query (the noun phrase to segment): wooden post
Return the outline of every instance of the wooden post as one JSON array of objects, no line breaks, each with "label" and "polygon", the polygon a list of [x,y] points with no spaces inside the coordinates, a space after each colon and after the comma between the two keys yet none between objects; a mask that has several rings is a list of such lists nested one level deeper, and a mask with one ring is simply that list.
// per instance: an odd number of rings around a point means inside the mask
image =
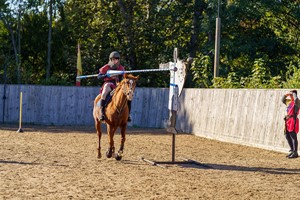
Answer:
[{"label": "wooden post", "polygon": [[24,132],[22,129],[22,92],[20,92],[20,104],[19,119],[19,128],[17,132]]},{"label": "wooden post", "polygon": [[221,20],[220,18],[216,18],[216,25],[215,42],[215,49],[214,66],[214,78],[218,77],[219,75],[219,62],[220,46],[220,32],[221,24]]},{"label": "wooden post", "polygon": [[176,143],[176,136],[177,132],[176,127],[176,122],[177,114],[179,99],[178,99],[180,95],[183,88],[184,83],[186,74],[185,63],[184,65],[183,61],[178,59],[178,50],[179,49],[175,48],[173,53],[174,63],[170,62],[169,65],[173,65],[172,69],[175,69],[170,72],[170,81],[169,100],[168,107],[170,116],[169,119],[169,125],[166,131],[172,133],[172,157],[171,161],[153,161],[146,159],[142,157],[141,159],[144,161],[156,166],[161,166],[161,164],[175,164],[179,165],[184,164],[190,164],[199,165],[207,168],[208,166],[202,164],[196,161],[189,159],[184,159],[184,161],[176,161],[175,157]]}]

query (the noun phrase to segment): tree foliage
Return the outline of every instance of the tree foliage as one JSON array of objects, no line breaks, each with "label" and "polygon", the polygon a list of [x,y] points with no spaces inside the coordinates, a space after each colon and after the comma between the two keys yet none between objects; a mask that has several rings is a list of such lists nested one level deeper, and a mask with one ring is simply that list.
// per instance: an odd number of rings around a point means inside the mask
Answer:
[{"label": "tree foliage", "polygon": [[[75,85],[76,69],[77,43],[81,46],[83,74],[93,74],[98,73],[98,69],[108,62],[108,56],[110,52],[116,50],[120,52],[122,57],[121,61],[127,70],[158,68],[159,64],[173,60],[172,52],[176,46],[179,50],[179,57],[184,59],[190,56],[194,57],[194,61],[188,73],[186,87],[212,88],[283,88],[299,87],[300,57],[300,1],[276,0],[260,0],[256,1],[236,0],[222,0],[220,6],[217,0],[137,0],[97,1],[87,0],[83,1],[75,0],[51,0],[53,6],[52,21],[49,15],[49,1],[32,0],[22,1],[17,0],[13,1],[0,0],[0,83],[4,83],[4,75],[8,83],[18,83],[18,73],[21,73],[21,84],[42,84]],[[169,87],[169,76],[167,72],[160,73],[142,73],[138,86],[155,87]],[[215,22],[219,6],[221,23],[221,40],[219,77],[214,78],[213,74],[215,30]],[[82,85],[100,85],[99,80],[95,79],[82,80]],[[20,53],[16,50],[18,27],[20,31]],[[16,7],[22,9],[19,27]],[[49,19],[52,23],[51,37],[49,42]],[[48,44],[51,44],[51,55],[47,54]],[[16,58],[20,58],[20,72],[18,72],[18,64]],[[47,62],[49,72],[47,80]]]}]

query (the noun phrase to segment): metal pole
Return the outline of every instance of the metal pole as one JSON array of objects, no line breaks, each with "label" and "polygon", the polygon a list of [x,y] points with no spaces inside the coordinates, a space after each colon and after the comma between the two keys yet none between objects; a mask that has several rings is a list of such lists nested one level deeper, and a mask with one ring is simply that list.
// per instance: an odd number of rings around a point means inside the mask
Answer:
[{"label": "metal pole", "polygon": [[216,25],[215,40],[215,50],[214,67],[214,78],[218,77],[219,75],[219,62],[220,46],[220,31],[221,27],[220,10],[220,0],[218,0],[218,8],[216,21]]},{"label": "metal pole", "polygon": [[[177,65],[178,57],[178,51],[176,47],[173,52],[174,63],[171,65],[175,65],[173,67],[173,72],[170,73],[170,82],[169,99],[169,103],[168,108],[170,112],[169,113],[169,121],[170,123],[166,131],[172,133],[172,160],[170,161],[161,162],[153,161],[142,158],[140,158],[144,161],[156,166],[160,166],[160,164],[179,164],[177,165],[184,164],[189,164],[202,165],[201,163],[188,159],[189,160],[185,159],[185,161],[175,161],[175,151],[176,145],[175,143],[177,131],[176,128],[176,119],[179,101],[178,100],[179,92],[179,88],[176,82],[175,73],[177,71],[177,67],[184,67],[180,65]],[[184,78],[183,81],[185,80]]]},{"label": "metal pole", "polygon": [[[176,124],[177,108],[174,108],[173,105],[178,102],[173,102],[177,100],[177,96],[175,95],[178,95],[175,90],[177,89],[175,88],[179,86],[176,85],[175,75],[175,71],[173,71],[173,79],[170,83],[171,86],[172,84],[172,88],[169,89],[172,89],[172,94],[173,96],[171,104],[172,104],[172,108],[170,114],[171,114],[170,119],[170,127],[173,129],[172,134],[172,161],[174,164],[175,160],[175,145],[176,135],[175,135],[177,131],[176,130]],[[179,49],[175,48],[173,54],[174,66],[175,68],[178,60],[178,50]],[[171,93],[169,94],[170,96],[171,94]]]},{"label": "metal pole", "polygon": [[220,46],[220,32],[221,24],[221,20],[220,18],[216,18],[216,25],[215,42],[215,50],[214,67],[214,78],[218,77],[219,75],[219,62]]},{"label": "metal pole", "polygon": [[172,133],[172,162],[175,162],[175,133]]},{"label": "metal pole", "polygon": [[218,13],[217,18],[219,18],[220,10],[220,0],[218,0]]}]

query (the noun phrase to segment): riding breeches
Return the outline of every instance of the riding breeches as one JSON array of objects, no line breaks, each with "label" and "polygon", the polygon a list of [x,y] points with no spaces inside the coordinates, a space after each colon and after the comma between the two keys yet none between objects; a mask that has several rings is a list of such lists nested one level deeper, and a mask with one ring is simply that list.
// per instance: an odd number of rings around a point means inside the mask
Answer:
[{"label": "riding breeches", "polygon": [[298,144],[297,135],[295,132],[290,132],[286,131],[285,135],[287,140],[290,147],[290,150],[297,152],[298,148]]},{"label": "riding breeches", "polygon": [[105,83],[102,89],[101,98],[103,100],[105,100],[108,93],[112,91],[111,84],[113,84],[108,82],[106,83]]}]

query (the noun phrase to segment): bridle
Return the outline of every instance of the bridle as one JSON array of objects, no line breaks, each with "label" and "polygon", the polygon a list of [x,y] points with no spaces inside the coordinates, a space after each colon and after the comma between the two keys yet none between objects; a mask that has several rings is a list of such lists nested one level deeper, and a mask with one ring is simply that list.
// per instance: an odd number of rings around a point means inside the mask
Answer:
[{"label": "bridle", "polygon": [[[136,84],[137,83],[133,80],[131,79],[127,79],[129,80],[126,80],[124,84],[122,85],[123,93],[126,97],[128,101],[129,100],[131,101],[133,98],[135,88]],[[128,86],[130,87],[126,87],[126,84],[130,85]]]},{"label": "bridle", "polygon": [[136,87],[136,82],[133,80],[131,79],[127,79],[123,81],[121,88],[124,95],[125,96],[126,96],[125,100],[122,105],[120,109],[116,106],[117,112],[120,114],[128,100],[131,101],[133,99],[135,87]]}]

